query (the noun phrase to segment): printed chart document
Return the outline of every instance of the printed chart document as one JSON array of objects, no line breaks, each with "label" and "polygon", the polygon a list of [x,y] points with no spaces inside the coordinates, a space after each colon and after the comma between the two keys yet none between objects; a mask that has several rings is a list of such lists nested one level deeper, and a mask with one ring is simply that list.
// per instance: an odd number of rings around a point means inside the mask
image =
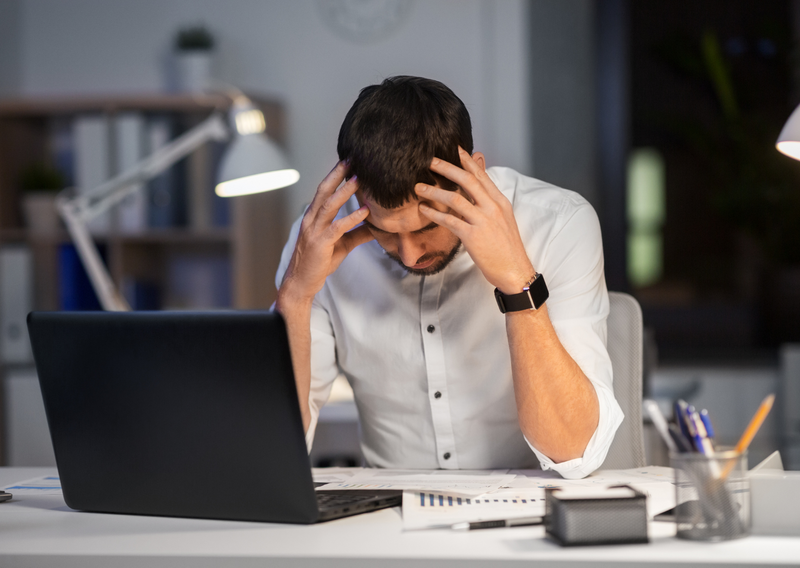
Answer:
[{"label": "printed chart document", "polygon": [[403,524],[404,530],[411,530],[441,528],[449,528],[456,523],[536,517],[544,516],[545,510],[545,496],[544,489],[532,488],[530,489],[502,489],[474,497],[461,496],[438,492],[424,491],[404,491],[402,504]]},{"label": "printed chart document", "polygon": [[513,470],[508,473],[516,476],[501,487],[467,498],[444,489],[406,490],[403,495],[403,530],[446,528],[457,523],[541,516],[545,514],[545,489],[556,487],[573,487],[601,493],[610,487],[623,484],[629,485],[647,495],[648,518],[675,507],[674,473],[671,468],[651,466],[637,469],[599,471],[587,478],[576,480],[566,480],[553,472],[534,470]]},{"label": "printed chart document", "polygon": [[317,489],[324,490],[359,490],[368,489],[421,490],[445,492],[449,494],[473,496],[496,490],[512,482],[516,476],[512,474],[507,474],[507,470],[493,471],[439,470],[432,471],[377,469],[364,469],[348,479],[332,482]]}]

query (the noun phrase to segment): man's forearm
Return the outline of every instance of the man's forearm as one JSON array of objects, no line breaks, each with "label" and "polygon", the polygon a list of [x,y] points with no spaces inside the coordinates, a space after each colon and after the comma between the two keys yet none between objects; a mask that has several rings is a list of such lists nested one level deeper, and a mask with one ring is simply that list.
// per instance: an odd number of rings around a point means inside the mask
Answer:
[{"label": "man's forearm", "polygon": [[282,315],[286,324],[300,407],[304,430],[307,431],[310,423],[309,392],[310,394],[311,341],[310,324],[312,300],[292,298],[290,287],[282,286],[278,293],[276,308]]},{"label": "man's forearm", "polygon": [[557,463],[581,457],[598,425],[599,417],[599,404],[594,387],[560,342],[552,325],[545,305],[540,310],[515,312],[506,315],[506,326],[510,347],[515,394],[521,429],[526,438],[540,451]]}]

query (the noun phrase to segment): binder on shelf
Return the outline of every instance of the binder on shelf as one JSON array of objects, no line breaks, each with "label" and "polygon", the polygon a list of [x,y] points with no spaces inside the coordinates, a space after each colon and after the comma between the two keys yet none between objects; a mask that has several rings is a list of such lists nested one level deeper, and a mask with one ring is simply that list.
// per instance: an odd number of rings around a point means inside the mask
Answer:
[{"label": "binder on shelf", "polygon": [[[98,186],[110,178],[111,168],[111,156],[109,152],[110,142],[108,117],[102,114],[93,114],[89,115],[79,115],[75,120],[73,127],[75,158],[75,184],[80,192],[86,192]],[[91,220],[88,224],[89,230],[94,233],[108,232],[111,227],[111,216],[109,211]]]},{"label": "binder on shelf", "polygon": [[213,227],[213,179],[211,163],[212,149],[210,144],[206,143],[187,157],[188,225],[192,230],[200,232],[208,230]]},{"label": "binder on shelf", "polygon": [[[149,226],[156,228],[166,228],[178,226],[183,224],[182,197],[180,189],[183,176],[184,164],[178,163],[151,180],[148,184],[149,199],[148,203],[149,213],[148,211]],[[173,128],[172,121],[166,116],[157,116],[148,121],[147,128],[148,155],[167,144],[173,137]]]},{"label": "binder on shelf", "polygon": [[27,330],[26,317],[33,308],[32,290],[33,286],[32,254],[26,245],[7,245],[0,248],[0,356],[4,364],[22,364],[32,362],[32,354]]},{"label": "binder on shelf", "polygon": [[65,187],[71,187],[75,186],[75,155],[73,129],[73,125],[71,119],[63,117],[58,117],[49,121],[48,126],[49,130],[48,141],[50,148],[50,153],[53,166],[61,173],[64,179]]},{"label": "binder on shelf", "polygon": [[[122,173],[134,166],[144,158],[144,144],[145,122],[142,113],[123,113],[116,118],[115,131],[116,140],[115,149],[115,175]],[[138,185],[136,190],[125,198],[116,208],[119,231],[129,233],[141,232],[148,227],[147,196],[142,183]]]}]

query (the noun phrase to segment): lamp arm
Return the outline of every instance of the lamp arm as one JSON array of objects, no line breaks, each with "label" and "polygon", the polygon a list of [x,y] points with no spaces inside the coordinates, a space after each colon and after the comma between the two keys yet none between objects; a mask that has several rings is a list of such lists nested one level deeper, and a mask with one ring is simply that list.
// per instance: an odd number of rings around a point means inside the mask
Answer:
[{"label": "lamp arm", "polygon": [[140,189],[142,183],[156,176],[209,140],[226,140],[229,136],[229,130],[219,113],[215,113],[205,121],[155,152],[125,172],[87,192],[76,196],[72,190],[61,191],[57,199],[57,207],[85,268],[103,309],[109,311],[130,311],[130,307],[114,285],[113,281],[86,226],[87,222],[119,202],[129,194]]},{"label": "lamp arm", "polygon": [[74,196],[69,199],[73,206],[74,214],[83,221],[87,222],[110,208],[138,189],[140,184],[158,175],[203,144],[210,140],[226,141],[230,135],[227,126],[219,113],[214,113],[208,119],[161,148],[123,173],[90,190]]},{"label": "lamp arm", "polygon": [[103,309],[107,311],[131,311],[130,306],[116,288],[110,275],[88,230],[86,224],[79,218],[74,217],[68,204],[66,209],[60,209],[68,231],[80,258]]}]

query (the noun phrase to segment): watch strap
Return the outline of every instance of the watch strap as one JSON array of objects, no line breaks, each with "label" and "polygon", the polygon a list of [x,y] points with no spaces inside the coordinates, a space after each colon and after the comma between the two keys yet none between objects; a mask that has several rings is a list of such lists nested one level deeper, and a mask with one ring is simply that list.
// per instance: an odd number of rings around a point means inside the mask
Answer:
[{"label": "watch strap", "polygon": [[544,278],[541,273],[537,273],[530,283],[524,287],[522,292],[517,294],[504,294],[495,287],[495,297],[501,313],[505,313],[525,310],[538,309],[543,305],[548,298],[549,294]]}]

